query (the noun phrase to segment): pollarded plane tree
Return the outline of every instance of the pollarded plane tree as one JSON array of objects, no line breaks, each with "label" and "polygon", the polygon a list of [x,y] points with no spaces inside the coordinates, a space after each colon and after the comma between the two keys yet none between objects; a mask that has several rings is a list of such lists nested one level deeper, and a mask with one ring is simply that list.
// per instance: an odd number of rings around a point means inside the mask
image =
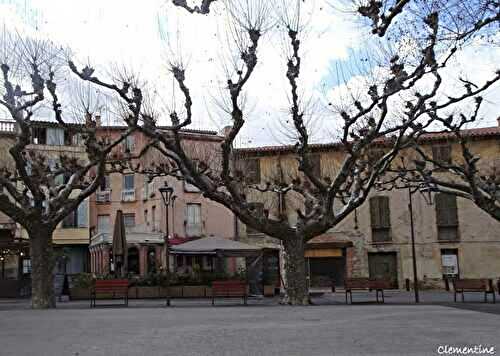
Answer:
[{"label": "pollarded plane tree", "polygon": [[[379,79],[367,87],[359,98],[347,99],[330,111],[331,123],[340,122],[337,144],[344,154],[332,174],[314,174],[309,131],[305,122],[306,115],[301,92],[301,71],[304,59],[301,54],[304,26],[301,15],[302,1],[224,1],[223,4],[232,23],[230,30],[235,41],[234,48],[240,52],[226,81],[225,91],[230,105],[228,112],[231,123],[220,146],[220,159],[217,170],[191,156],[184,148],[181,131],[192,123],[194,99],[187,84],[185,67],[178,61],[171,61],[170,71],[184,97],[184,111],[170,111],[171,129],[167,131],[156,126],[157,119],[149,113],[143,112],[141,123],[128,120],[129,125],[151,138],[151,144],[172,163],[161,174],[182,174],[183,179],[199,188],[205,196],[227,207],[246,225],[282,241],[285,253],[286,294],[284,302],[294,305],[309,304],[304,253],[306,242],[340,223],[365,201],[375,184],[387,169],[400,150],[405,148],[433,121],[428,112],[443,110],[459,101],[474,97],[490,87],[498,78],[497,73],[489,81],[455,98],[439,97],[438,93],[445,79],[441,74],[451,58],[457,54],[457,48],[439,40],[442,30],[439,9],[430,8],[420,13],[411,13],[418,39],[405,56],[394,55],[378,67]],[[259,59],[259,44],[265,39],[266,31],[278,31],[286,41],[287,49],[282,59],[284,76],[288,84],[289,109],[288,117],[293,124],[296,140],[294,151],[298,172],[294,179],[271,181],[260,184],[248,184],[235,161],[239,153],[234,144],[248,118],[241,105],[243,93],[255,72]],[[293,194],[295,202],[302,202],[291,218],[285,214],[270,214],[264,209],[256,209],[250,196],[255,196],[255,192],[267,193],[272,192],[282,195]],[[111,89],[129,105],[139,105],[141,96],[132,95],[130,82],[107,83],[95,75],[88,75],[92,68],[73,69],[83,79]],[[201,13],[211,16],[210,5],[221,2],[203,2],[203,7],[190,7],[186,2],[174,1],[174,5],[182,7],[197,16]],[[369,150],[382,141],[385,147],[384,154],[375,159],[367,160]],[[359,20],[358,15],[353,13],[353,20]],[[269,26],[274,21],[280,26]]]},{"label": "pollarded plane tree", "polygon": [[[77,78],[67,68],[67,52],[49,41],[10,33],[5,30],[1,36],[0,55],[1,82],[0,97],[1,113],[12,122],[12,131],[3,137],[0,176],[0,211],[8,216],[26,231],[30,241],[32,266],[32,308],[55,308],[53,285],[54,256],[52,242],[53,233],[59,223],[72,212],[97,189],[105,174],[106,162],[112,152],[134,128],[127,128],[120,136],[110,140],[100,137],[96,118],[100,113],[102,103],[95,89],[90,89],[89,84],[80,80],[71,83],[69,77]],[[40,134],[39,127],[52,127],[55,135]],[[41,149],[39,144],[51,144],[50,148]],[[80,147],[75,150],[63,148],[68,145]]]}]

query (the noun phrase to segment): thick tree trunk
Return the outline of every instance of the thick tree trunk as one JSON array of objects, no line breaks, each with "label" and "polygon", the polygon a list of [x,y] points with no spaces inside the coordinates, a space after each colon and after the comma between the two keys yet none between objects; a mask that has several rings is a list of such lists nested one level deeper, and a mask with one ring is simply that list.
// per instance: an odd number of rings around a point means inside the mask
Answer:
[{"label": "thick tree trunk", "polygon": [[41,227],[38,229],[33,229],[29,234],[31,244],[32,278],[32,308],[37,309],[42,309],[55,308],[56,302],[54,291],[54,278],[53,274],[54,260],[52,242],[52,230]]},{"label": "thick tree trunk", "polygon": [[295,237],[293,238],[284,240],[283,244],[284,248],[284,264],[286,280],[286,294],[282,301],[283,304],[298,305],[309,305],[309,296],[306,275],[306,266],[304,254],[305,252],[305,243],[302,238]]}]

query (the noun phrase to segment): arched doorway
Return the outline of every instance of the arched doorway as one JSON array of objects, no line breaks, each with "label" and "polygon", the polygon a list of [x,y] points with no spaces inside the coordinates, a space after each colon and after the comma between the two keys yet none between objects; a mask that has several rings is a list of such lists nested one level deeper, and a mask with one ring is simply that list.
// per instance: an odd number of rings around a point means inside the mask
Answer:
[{"label": "arched doorway", "polygon": [[139,262],[139,251],[137,247],[130,247],[129,249],[128,247],[127,267],[128,273],[135,274],[139,275],[138,274],[140,273]]}]

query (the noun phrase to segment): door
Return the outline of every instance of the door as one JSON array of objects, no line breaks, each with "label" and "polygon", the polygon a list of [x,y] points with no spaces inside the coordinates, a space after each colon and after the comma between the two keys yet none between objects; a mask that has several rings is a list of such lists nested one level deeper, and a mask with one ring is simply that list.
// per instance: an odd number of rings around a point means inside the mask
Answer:
[{"label": "door", "polygon": [[385,253],[368,253],[369,265],[369,274],[371,279],[380,279],[391,280],[391,288],[398,288],[397,263],[397,256],[396,252],[389,252]]},{"label": "door", "polygon": [[343,286],[344,284],[345,269],[346,261],[344,256],[340,257],[331,257],[309,258],[309,268],[311,280],[311,287],[331,287],[333,282],[337,286]]}]

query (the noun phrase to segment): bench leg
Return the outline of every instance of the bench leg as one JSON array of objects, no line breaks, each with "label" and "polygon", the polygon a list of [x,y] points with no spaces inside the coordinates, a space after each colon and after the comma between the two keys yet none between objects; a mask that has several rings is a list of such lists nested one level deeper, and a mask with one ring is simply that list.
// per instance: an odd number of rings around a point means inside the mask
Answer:
[{"label": "bench leg", "polygon": [[346,289],[345,294],[345,303],[348,304],[348,292]]},{"label": "bench leg", "polygon": [[381,290],[382,299],[382,303],[385,304],[384,290]]},{"label": "bench leg", "polygon": [[485,291],[484,294],[484,302],[487,303],[487,291]]},{"label": "bench leg", "polygon": [[492,294],[493,302],[494,305],[496,302],[495,291],[493,290],[491,294]]},{"label": "bench leg", "polygon": [[244,303],[244,305],[247,305],[247,296],[245,296],[243,297]]},{"label": "bench leg", "polygon": [[353,303],[352,296],[352,289],[350,292],[350,303],[352,304]]},{"label": "bench leg", "polygon": [[464,302],[464,291],[462,290],[461,292],[462,302]]},{"label": "bench leg", "polygon": [[457,292],[455,289],[454,294],[454,301],[456,304],[457,300]]},{"label": "bench leg", "polygon": [[379,291],[380,290],[376,289],[376,302],[379,303]]},{"label": "bench leg", "polygon": [[170,296],[167,295],[166,300],[166,306],[171,306],[171,300]]},{"label": "bench leg", "polygon": [[216,305],[215,304],[215,298],[216,297],[212,296],[212,306]]}]

